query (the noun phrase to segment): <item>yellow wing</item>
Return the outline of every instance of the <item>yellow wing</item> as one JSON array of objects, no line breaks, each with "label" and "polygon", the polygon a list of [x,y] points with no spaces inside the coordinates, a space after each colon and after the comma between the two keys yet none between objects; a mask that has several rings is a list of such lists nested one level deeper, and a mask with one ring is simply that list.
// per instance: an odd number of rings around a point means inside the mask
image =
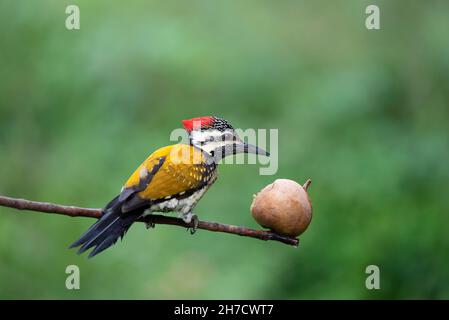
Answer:
[{"label": "yellow wing", "polygon": [[127,212],[150,203],[155,203],[176,196],[180,196],[198,189],[209,183],[214,176],[216,165],[208,159],[206,155],[199,149],[189,145],[177,144],[158,149],[143,162],[131,176],[125,184],[124,188],[119,198],[123,203],[123,212]]}]

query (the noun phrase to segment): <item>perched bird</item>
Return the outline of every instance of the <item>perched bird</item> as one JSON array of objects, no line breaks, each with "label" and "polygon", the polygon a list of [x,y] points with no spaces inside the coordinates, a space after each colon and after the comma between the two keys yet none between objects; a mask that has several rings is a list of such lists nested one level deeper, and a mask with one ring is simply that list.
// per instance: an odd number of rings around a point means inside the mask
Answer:
[{"label": "perched bird", "polygon": [[234,129],[226,120],[209,116],[183,120],[183,125],[189,136],[189,144],[176,144],[160,148],[150,155],[136,170],[125,183],[119,195],[107,204],[100,219],[89,228],[70,248],[81,246],[78,253],[82,253],[89,249],[94,247],[88,257],[92,257],[116,243],[118,238],[122,238],[133,223],[141,217],[154,212],[178,212],[180,217],[187,223],[193,223],[191,233],[195,232],[198,222],[197,216],[192,213],[193,208],[217,178],[217,164],[223,157],[239,153],[251,153],[269,156],[268,152],[256,146],[246,143],[239,138]]}]

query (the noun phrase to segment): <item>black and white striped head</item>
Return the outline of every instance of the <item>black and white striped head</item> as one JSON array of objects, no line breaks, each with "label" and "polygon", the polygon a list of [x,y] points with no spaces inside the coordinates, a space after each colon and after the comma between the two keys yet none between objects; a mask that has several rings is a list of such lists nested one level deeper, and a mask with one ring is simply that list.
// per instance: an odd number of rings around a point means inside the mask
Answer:
[{"label": "black and white striped head", "polygon": [[232,154],[243,153],[251,153],[269,156],[269,153],[258,147],[244,142],[239,137],[232,126],[226,120],[216,117],[209,116],[205,117],[199,117],[181,121],[184,127],[189,134],[190,142],[193,145],[213,156],[218,160]]}]

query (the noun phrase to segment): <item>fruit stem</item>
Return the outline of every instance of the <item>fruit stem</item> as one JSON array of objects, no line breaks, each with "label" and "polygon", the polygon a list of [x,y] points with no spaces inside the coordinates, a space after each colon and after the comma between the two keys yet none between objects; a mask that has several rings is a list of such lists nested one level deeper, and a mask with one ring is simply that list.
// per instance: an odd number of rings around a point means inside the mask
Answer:
[{"label": "fruit stem", "polygon": [[310,180],[312,179],[309,179],[304,183],[303,187],[305,191],[307,191],[312,181]]}]

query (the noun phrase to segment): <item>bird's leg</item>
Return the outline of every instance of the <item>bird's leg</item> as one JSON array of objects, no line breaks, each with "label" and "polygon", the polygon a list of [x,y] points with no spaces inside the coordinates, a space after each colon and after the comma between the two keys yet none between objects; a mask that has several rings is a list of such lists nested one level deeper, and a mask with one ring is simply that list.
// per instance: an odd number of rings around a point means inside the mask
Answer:
[{"label": "bird's leg", "polygon": [[194,224],[186,230],[190,230],[190,233],[193,234],[196,232],[198,226],[199,220],[197,216],[197,215],[191,213],[193,212],[188,212],[188,213],[183,215],[182,217],[183,221],[187,224],[192,224],[190,223]]}]

